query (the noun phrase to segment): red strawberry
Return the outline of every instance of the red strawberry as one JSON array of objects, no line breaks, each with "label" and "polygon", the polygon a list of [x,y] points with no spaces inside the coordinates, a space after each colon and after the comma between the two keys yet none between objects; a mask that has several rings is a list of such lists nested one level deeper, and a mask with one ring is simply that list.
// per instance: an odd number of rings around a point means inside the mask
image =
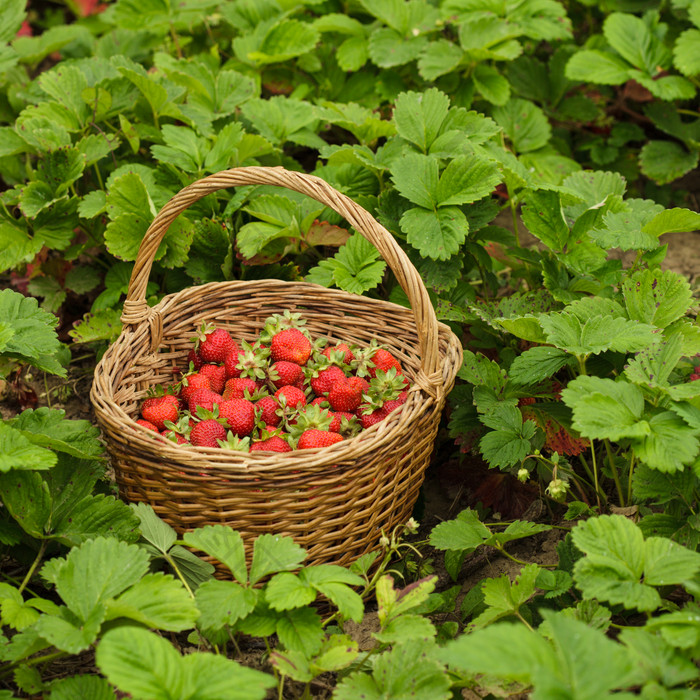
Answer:
[{"label": "red strawberry", "polygon": [[319,396],[319,397],[314,398],[310,405],[319,405],[323,408],[328,408],[329,406],[328,402],[327,397],[323,396]]},{"label": "red strawberry", "polygon": [[306,405],[306,397],[304,392],[298,388],[293,386],[285,386],[277,390],[274,396],[281,404],[284,396],[284,402],[288,407],[295,408],[299,408]]},{"label": "red strawberry", "polygon": [[146,420],[142,419],[139,419],[135,421],[135,422],[143,427],[147,429],[158,433],[159,431],[157,427],[150,422]]},{"label": "red strawberry", "polygon": [[270,348],[273,361],[277,362],[282,360],[286,361],[293,362],[299,365],[305,365],[311,355],[312,349],[311,343],[307,337],[299,330],[295,328],[290,328],[281,331],[272,337]]},{"label": "red strawberry", "polygon": [[233,378],[238,378],[241,374],[241,369],[237,367],[241,353],[239,347],[235,345],[234,349],[227,354],[224,359],[225,375],[227,380]]},{"label": "red strawberry", "polygon": [[214,405],[220,403],[224,400],[222,396],[215,392],[209,389],[200,389],[191,394],[188,403],[189,412],[196,415],[197,407],[201,407],[209,411],[213,411]]},{"label": "red strawberry", "polygon": [[225,419],[232,432],[237,436],[242,437],[251,433],[255,425],[255,409],[254,405],[251,401],[244,399],[232,399],[223,401],[219,405],[219,417]]},{"label": "red strawberry", "polygon": [[161,436],[162,435],[178,445],[188,443],[188,441],[183,435],[172,430],[165,430],[161,432]]},{"label": "red strawberry", "polygon": [[297,449],[309,449],[325,447],[344,440],[343,436],[337,433],[321,430],[311,429],[303,432],[299,438],[297,445]]},{"label": "red strawberry", "polygon": [[164,429],[166,421],[177,422],[179,409],[179,401],[177,397],[166,393],[165,395],[148,398],[143,402],[141,413],[144,419],[154,425],[160,431]]},{"label": "red strawberry", "polygon": [[247,377],[241,377],[237,378],[233,378],[226,381],[223,396],[225,400],[236,398],[246,398],[245,394],[247,390],[250,396],[255,393],[261,386],[254,380]]},{"label": "red strawberry", "polygon": [[204,363],[198,352],[194,348],[189,351],[187,358],[188,363],[188,367],[191,362],[195,371],[198,371]]},{"label": "red strawberry", "polygon": [[359,417],[360,423],[363,429],[367,429],[380,422],[386,418],[388,414],[384,407],[372,411],[371,413],[362,413]]},{"label": "red strawberry", "polygon": [[217,393],[221,393],[224,388],[226,371],[225,366],[213,364],[205,364],[199,369],[199,374],[208,377],[211,385],[211,389]]},{"label": "red strawberry", "polygon": [[387,414],[391,412],[405,403],[408,395],[406,391],[402,391],[396,399],[390,400],[385,402],[383,408]]},{"label": "red strawberry", "polygon": [[301,378],[303,383],[303,374],[302,367],[298,364],[288,361],[283,360],[275,362],[271,365],[269,375],[272,382],[275,388],[280,388],[283,386],[296,385]]},{"label": "red strawberry", "polygon": [[226,355],[234,349],[235,342],[226,330],[219,328],[213,330],[209,330],[210,326],[206,326],[198,340],[198,346],[197,350],[202,360],[208,363],[223,363]]},{"label": "red strawberry", "polygon": [[352,351],[346,343],[340,343],[333,347],[326,347],[321,353],[329,359],[329,360],[339,362],[345,364],[349,364],[355,357]]},{"label": "red strawberry", "polygon": [[346,378],[342,369],[336,365],[332,365],[324,369],[319,370],[317,376],[310,379],[310,384],[313,391],[317,396],[328,394],[334,384]]},{"label": "red strawberry", "polygon": [[276,412],[279,407],[279,405],[276,398],[272,396],[261,397],[255,404],[256,412],[261,420],[267,425],[276,427],[281,422],[281,417]]},{"label": "red strawberry", "polygon": [[190,436],[191,444],[196,446],[211,447],[218,447],[218,440],[225,440],[226,436],[226,430],[224,426],[215,419],[208,419],[200,422],[192,429]]},{"label": "red strawberry", "polygon": [[211,380],[206,376],[198,373],[194,373],[183,378],[180,392],[180,396],[184,401],[188,402],[191,395],[196,391],[202,389],[211,389]]},{"label": "red strawberry", "polygon": [[346,412],[329,412],[332,419],[332,421],[329,427],[329,431],[332,432],[340,433],[343,418],[346,418],[347,420],[351,420],[355,417],[354,414]]},{"label": "red strawberry", "polygon": [[376,376],[377,370],[382,370],[387,373],[392,367],[396,369],[397,374],[403,374],[402,368],[398,360],[388,351],[379,347],[371,358],[371,362],[375,365],[369,370],[372,377]]},{"label": "red strawberry", "polygon": [[287,452],[292,451],[292,449],[288,442],[282,437],[278,435],[274,435],[266,439],[254,442],[250,445],[250,452],[257,451]]},{"label": "red strawberry", "polygon": [[328,395],[328,399],[332,409],[335,411],[352,412],[362,403],[362,395],[369,387],[369,383],[365,380],[359,377],[349,377],[336,383],[330,391]]}]

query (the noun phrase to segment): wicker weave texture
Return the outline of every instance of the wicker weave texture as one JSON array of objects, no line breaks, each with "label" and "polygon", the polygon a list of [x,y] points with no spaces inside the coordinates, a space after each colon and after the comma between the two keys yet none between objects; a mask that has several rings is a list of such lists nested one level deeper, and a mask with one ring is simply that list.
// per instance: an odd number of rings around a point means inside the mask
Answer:
[{"label": "wicker weave texture", "polygon": [[[122,498],[148,504],[179,533],[210,524],[226,524],[240,531],[249,554],[253,538],[264,532],[289,535],[309,551],[309,563],[333,562],[345,565],[376,546],[381,535],[409,518],[429,461],[445,397],[462,362],[462,345],[446,326],[438,323],[420,276],[391,236],[366,211],[317,178],[276,168],[238,168],[203,179],[180,192],[159,213],[145,236],[133,273],[123,317],[126,326],[117,341],[111,345],[96,368],[91,398],[111,456]],[[228,330],[235,340],[254,340],[269,315],[289,310],[303,314],[311,336],[365,345],[375,338],[398,358],[412,383],[407,403],[385,420],[353,438],[321,450],[300,450],[289,453],[241,453],[229,450],[176,445],[135,424],[141,401],[152,386],[172,382],[174,367],[184,367],[194,331],[206,320]],[[306,283],[272,281],[210,283],[167,296],[153,308],[145,304],[145,287],[158,244],[176,215],[203,195],[222,187],[246,184],[277,184],[304,192],[337,210],[381,251],[411,301],[412,309]]]}]

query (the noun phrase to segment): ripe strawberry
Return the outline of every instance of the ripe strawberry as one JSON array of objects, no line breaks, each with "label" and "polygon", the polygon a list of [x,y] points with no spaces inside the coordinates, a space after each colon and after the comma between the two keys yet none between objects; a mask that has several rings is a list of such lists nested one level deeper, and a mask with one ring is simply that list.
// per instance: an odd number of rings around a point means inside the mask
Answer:
[{"label": "ripe strawberry", "polygon": [[183,435],[172,430],[168,429],[161,432],[161,434],[169,440],[177,444],[185,444],[189,442]]},{"label": "ripe strawberry", "polygon": [[176,396],[169,394],[147,398],[143,403],[141,413],[144,419],[154,425],[160,431],[164,429],[166,421],[177,421],[179,409],[179,401]]},{"label": "ripe strawberry", "polygon": [[406,402],[408,395],[406,391],[402,391],[396,399],[385,401],[383,408],[387,414],[398,408]]},{"label": "ripe strawberry", "polygon": [[362,395],[369,387],[369,383],[360,377],[350,377],[337,382],[330,391],[328,395],[328,399],[332,409],[336,411],[351,412],[358,408],[362,401]]},{"label": "ripe strawberry", "polygon": [[303,383],[303,374],[302,367],[298,364],[288,361],[282,360],[274,363],[270,366],[268,375],[273,385],[277,389],[283,386],[296,385],[301,378]]},{"label": "ripe strawberry", "polygon": [[208,419],[200,422],[193,428],[190,437],[191,443],[196,446],[213,447],[218,447],[218,440],[224,440],[226,437],[226,430],[223,425],[214,419]]},{"label": "ripe strawberry", "polygon": [[237,366],[241,355],[240,350],[236,344],[234,349],[227,354],[224,359],[225,376],[226,380],[240,377],[241,373],[241,369]]},{"label": "ripe strawberry", "polygon": [[263,421],[266,425],[275,426],[279,425],[282,417],[276,413],[279,407],[277,399],[272,396],[265,396],[256,401],[255,404],[256,413],[261,421]]},{"label": "ripe strawberry", "polygon": [[254,405],[251,401],[244,399],[231,399],[222,401],[219,405],[219,417],[225,419],[232,432],[237,436],[242,437],[251,433],[255,425],[255,409]]},{"label": "ripe strawberry", "polygon": [[226,374],[226,370],[223,365],[209,364],[203,364],[198,373],[208,377],[211,385],[211,389],[217,393],[221,393],[224,388]]},{"label": "ripe strawberry", "polygon": [[306,405],[306,396],[304,392],[298,388],[293,386],[284,386],[276,391],[274,395],[278,402],[283,403],[285,406],[293,408],[299,408]]},{"label": "ripe strawberry", "polygon": [[196,391],[202,389],[211,389],[211,382],[208,376],[195,373],[184,377],[181,383],[180,396],[182,400],[188,402],[191,395]]},{"label": "ripe strawberry", "polygon": [[371,362],[374,366],[369,368],[370,376],[375,377],[378,369],[387,373],[392,367],[396,369],[397,374],[403,374],[402,368],[398,360],[388,351],[379,347],[371,358]]},{"label": "ripe strawberry", "polygon": [[228,353],[234,350],[235,342],[226,330],[219,328],[214,329],[212,325],[206,325],[201,330],[198,339],[198,347],[196,348],[202,360],[207,363],[223,363],[225,358]]},{"label": "ripe strawberry", "polygon": [[220,403],[224,400],[222,396],[215,392],[209,389],[200,389],[191,394],[188,403],[189,412],[196,416],[198,406],[212,412],[214,405]]},{"label": "ripe strawberry", "polygon": [[187,358],[188,365],[192,363],[194,370],[198,371],[204,363],[198,352],[194,348],[189,351]]},{"label": "ripe strawberry", "polygon": [[349,364],[355,357],[352,351],[348,345],[344,343],[340,343],[332,347],[326,347],[322,352],[323,355],[333,362],[341,364]]},{"label": "ripe strawberry", "polygon": [[223,396],[225,400],[236,398],[246,398],[246,391],[250,397],[260,388],[260,384],[254,380],[248,377],[240,377],[238,378],[233,378],[226,381]]},{"label": "ripe strawberry", "polygon": [[350,421],[354,420],[355,418],[354,414],[346,412],[342,412],[329,412],[332,419],[332,421],[329,427],[329,431],[332,432],[340,433],[343,419]]},{"label": "ripe strawberry", "polygon": [[318,370],[317,376],[311,377],[310,382],[311,387],[314,393],[318,396],[327,394],[332,388],[334,384],[346,378],[342,369],[336,365],[332,365],[326,368]]},{"label": "ripe strawberry", "polygon": [[274,435],[263,440],[253,442],[250,447],[250,452],[257,451],[287,452],[292,451],[292,448],[284,438],[279,435]]},{"label": "ripe strawberry", "polygon": [[305,365],[311,355],[312,349],[311,341],[299,330],[295,328],[290,328],[281,331],[272,337],[270,348],[273,361],[277,362],[282,360],[286,361],[293,362],[299,365]]},{"label": "ripe strawberry", "polygon": [[344,440],[343,436],[337,433],[321,430],[312,429],[304,431],[299,438],[297,445],[297,449],[309,449],[325,447]]},{"label": "ripe strawberry", "polygon": [[159,431],[157,427],[155,425],[148,421],[143,419],[139,419],[135,421],[135,422],[143,427],[147,429],[158,433]]},{"label": "ripe strawberry", "polygon": [[359,417],[360,423],[363,429],[367,429],[380,422],[386,418],[388,414],[384,407],[372,411],[371,413],[362,413]]}]

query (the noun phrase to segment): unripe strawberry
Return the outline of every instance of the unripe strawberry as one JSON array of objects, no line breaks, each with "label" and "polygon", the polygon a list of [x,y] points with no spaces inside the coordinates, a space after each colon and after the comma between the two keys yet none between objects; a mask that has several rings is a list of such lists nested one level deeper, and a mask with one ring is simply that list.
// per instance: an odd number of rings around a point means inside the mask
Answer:
[{"label": "unripe strawberry", "polygon": [[302,367],[298,364],[289,361],[281,360],[272,364],[269,371],[269,376],[275,388],[280,388],[284,386],[296,385],[301,378],[303,384],[303,374]]},{"label": "unripe strawberry", "polygon": [[332,365],[324,369],[319,370],[317,377],[311,377],[310,382],[311,387],[314,393],[318,396],[327,394],[337,382],[345,379],[345,375],[342,369],[336,365]]},{"label": "unripe strawberry", "polygon": [[200,389],[191,394],[188,403],[189,412],[196,415],[198,406],[210,411],[213,411],[214,405],[220,403],[224,400],[222,396],[215,392],[209,389]]},{"label": "unripe strawberry", "polygon": [[337,433],[321,430],[311,429],[303,432],[299,438],[297,445],[297,449],[308,449],[325,447],[344,440],[343,436]]},{"label": "unripe strawberry", "polygon": [[306,405],[306,397],[303,391],[302,391],[296,387],[290,386],[285,386],[277,390],[274,396],[281,404],[283,400],[287,407],[294,408],[298,408]]},{"label": "unripe strawberry", "polygon": [[328,395],[328,399],[332,409],[336,411],[353,412],[362,402],[362,395],[369,387],[369,383],[360,377],[350,377],[337,382],[330,391]]},{"label": "unripe strawberry", "polygon": [[276,414],[279,407],[277,399],[272,396],[265,396],[255,402],[255,408],[258,416],[266,425],[273,426],[279,425],[282,417]]},{"label": "unripe strawberry", "polygon": [[223,396],[225,400],[236,398],[246,398],[246,391],[250,395],[254,394],[257,389],[260,388],[260,384],[248,377],[241,377],[237,378],[233,378],[226,381]]},{"label": "unripe strawberry", "polygon": [[215,419],[206,419],[195,425],[191,432],[190,436],[191,444],[196,446],[211,447],[218,447],[218,440],[225,440],[226,436],[226,430],[224,426]]},{"label": "unripe strawberry", "polygon": [[219,328],[205,334],[199,345],[198,351],[202,360],[207,363],[223,363],[226,355],[234,349],[235,342],[226,330]]},{"label": "unripe strawberry", "polygon": [[143,427],[147,429],[158,433],[159,431],[157,427],[149,421],[143,419],[139,419],[135,421],[135,422]]},{"label": "unripe strawberry", "polygon": [[144,419],[154,425],[160,431],[164,429],[166,421],[177,422],[179,410],[179,401],[176,396],[169,394],[147,398],[143,403],[141,413]]},{"label": "unripe strawberry", "polygon": [[196,391],[202,389],[211,389],[211,380],[206,376],[198,373],[194,373],[183,378],[181,385],[180,396],[182,400],[188,402],[191,395]]},{"label": "unripe strawberry", "polygon": [[309,340],[302,332],[295,328],[290,328],[281,331],[272,337],[270,346],[272,359],[276,362],[283,360],[295,363],[299,365],[305,365],[311,354],[312,350],[312,346]]},{"label": "unripe strawberry", "polygon": [[198,373],[209,378],[212,390],[218,393],[223,392],[226,375],[226,370],[223,365],[209,364],[203,364]]},{"label": "unripe strawberry", "polygon": [[220,418],[225,419],[229,427],[234,434],[240,437],[246,436],[251,433],[255,425],[255,409],[254,405],[251,401],[244,399],[231,399],[222,401],[219,405],[219,414]]}]

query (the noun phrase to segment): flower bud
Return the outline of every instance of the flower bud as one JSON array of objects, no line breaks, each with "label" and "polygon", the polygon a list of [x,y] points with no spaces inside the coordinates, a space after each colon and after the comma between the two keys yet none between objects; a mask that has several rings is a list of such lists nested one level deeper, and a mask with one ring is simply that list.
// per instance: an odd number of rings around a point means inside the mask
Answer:
[{"label": "flower bud", "polygon": [[524,483],[528,480],[530,474],[528,470],[527,469],[523,467],[518,470],[517,475],[518,480]]}]

